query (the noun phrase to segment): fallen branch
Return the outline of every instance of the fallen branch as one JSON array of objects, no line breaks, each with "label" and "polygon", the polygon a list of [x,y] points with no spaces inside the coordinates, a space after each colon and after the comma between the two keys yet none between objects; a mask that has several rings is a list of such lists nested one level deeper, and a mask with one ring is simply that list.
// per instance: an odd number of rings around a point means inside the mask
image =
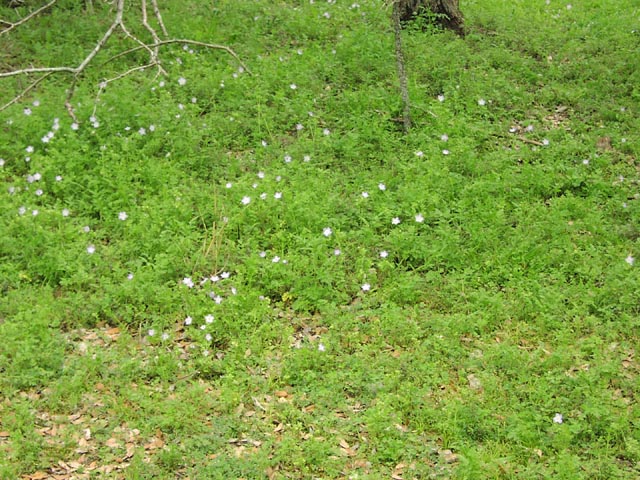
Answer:
[{"label": "fallen branch", "polygon": [[[132,34],[123,21],[123,17],[126,0],[115,0],[116,11],[114,20],[88,55],[76,66],[34,67],[21,69],[0,73],[0,79],[23,75],[42,74],[38,79],[0,108],[1,111],[18,102],[30,91],[52,74],[64,73],[72,75],[72,80],[65,102],[65,106],[70,116],[78,123],[71,100],[74,94],[78,80],[88,66],[102,49],[115,32],[120,29],[126,37],[139,45],[131,48],[112,57],[101,65],[104,65],[127,54],[142,50],[146,50],[149,54],[150,60],[148,64],[131,68],[124,72],[100,83],[96,101],[103,90],[110,83],[123,78],[135,72],[154,67],[158,68],[158,74],[167,75],[166,70],[162,67],[159,52],[159,47],[166,45],[177,43],[200,46],[206,48],[223,50],[234,58],[248,74],[250,71],[233,50],[225,45],[213,44],[186,39],[161,39],[158,33],[151,25],[148,20],[147,0],[141,0],[141,23],[150,34],[154,43],[146,43]],[[35,11],[20,21],[15,23],[0,21],[10,26],[0,32],[2,34],[24,23],[55,3],[58,0],[53,0],[46,5]],[[150,0],[156,20],[164,36],[168,35],[156,0]]]},{"label": "fallen branch", "polygon": [[38,9],[33,12],[17,22],[10,22],[0,19],[0,23],[9,26],[0,31],[0,35],[6,34],[15,28],[25,23],[29,20],[55,4],[58,0],[51,0],[49,3]]},{"label": "fallen branch", "polygon": [[402,46],[401,33],[400,4],[398,0],[395,0],[393,4],[392,16],[395,39],[395,50],[398,74],[400,83],[400,87],[403,104],[403,130],[406,135],[411,127],[410,104],[405,65]]}]

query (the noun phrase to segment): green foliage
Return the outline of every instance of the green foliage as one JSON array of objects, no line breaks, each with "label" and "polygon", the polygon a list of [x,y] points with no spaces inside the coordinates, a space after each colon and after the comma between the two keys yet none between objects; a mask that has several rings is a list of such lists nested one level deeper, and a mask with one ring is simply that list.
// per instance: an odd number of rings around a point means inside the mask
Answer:
[{"label": "green foliage", "polygon": [[[250,75],[223,51],[177,45],[162,46],[166,79],[139,71],[109,85],[93,109],[99,83],[146,61],[144,52],[101,64],[129,44],[114,36],[80,80],[74,100],[81,124],[76,129],[64,108],[66,78],[49,79],[0,116],[0,459],[0,478],[15,478],[84,458],[82,468],[125,466],[91,473],[136,478],[390,478],[637,478],[640,448],[637,388],[640,278],[638,271],[638,117],[637,18],[619,15],[634,3],[585,1],[571,8],[551,2],[476,1],[464,5],[468,34],[464,39],[427,27],[427,17],[403,33],[414,129],[403,137],[389,14],[378,2],[225,2],[163,2],[163,15],[169,31],[179,37],[231,45],[251,69]],[[65,2],[0,39],[2,71],[30,64],[77,64],[110,22],[110,4],[95,1],[93,14],[77,2]],[[26,86],[17,79],[3,80],[2,103]],[[149,39],[132,7],[125,17],[135,35]],[[14,19],[36,5],[28,2],[17,9],[0,8],[3,18]]]}]

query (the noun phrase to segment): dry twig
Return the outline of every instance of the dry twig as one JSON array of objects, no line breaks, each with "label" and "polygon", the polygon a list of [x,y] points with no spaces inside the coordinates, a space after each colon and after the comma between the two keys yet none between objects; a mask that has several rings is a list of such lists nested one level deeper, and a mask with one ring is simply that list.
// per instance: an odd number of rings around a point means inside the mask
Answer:
[{"label": "dry twig", "polygon": [[[72,74],[72,80],[65,102],[66,109],[75,122],[77,121],[71,101],[78,81],[85,70],[111,37],[119,29],[125,34],[123,35],[139,45],[110,58],[103,65],[130,53],[145,49],[149,54],[150,60],[148,64],[131,68],[120,74],[101,82],[95,103],[106,86],[110,83],[123,78],[135,72],[154,67],[158,68],[158,74],[167,75],[166,70],[162,67],[159,52],[160,46],[176,43],[195,45],[213,49],[223,50],[234,58],[246,72],[251,73],[234,51],[225,45],[213,44],[185,39],[168,39],[162,40],[148,20],[147,0],[141,0],[142,12],[141,23],[150,34],[154,43],[146,43],[132,34],[123,21],[123,17],[126,0],[115,0],[116,10],[114,20],[88,55],[77,66],[33,67],[4,72],[0,73],[0,79],[10,77],[26,75],[41,74],[41,76],[7,103],[0,107],[0,112],[21,100],[24,96],[52,74],[63,73]],[[58,0],[52,0],[46,5],[37,10],[18,22],[13,23],[0,20],[0,21],[9,26],[0,32],[1,35],[26,22],[54,4]],[[158,24],[164,36],[168,36],[167,30],[165,26],[156,0],[150,0]]]}]

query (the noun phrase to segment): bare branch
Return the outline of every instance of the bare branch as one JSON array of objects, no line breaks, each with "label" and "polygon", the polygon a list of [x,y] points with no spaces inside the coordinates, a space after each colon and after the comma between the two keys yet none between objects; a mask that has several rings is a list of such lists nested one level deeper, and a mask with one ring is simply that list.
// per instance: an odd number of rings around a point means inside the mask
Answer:
[{"label": "bare branch", "polygon": [[[155,44],[150,44],[145,46],[152,48],[158,46],[168,45],[169,44],[180,43],[200,46],[211,49],[218,49],[226,51],[229,54],[240,64],[247,73],[251,74],[251,72],[234,51],[228,46],[217,44],[213,44],[197,41],[185,39],[170,39],[161,41]],[[108,63],[116,59],[139,50],[144,47],[135,47],[118,54],[105,61],[104,64]]]},{"label": "bare branch", "polygon": [[[142,22],[146,29],[151,33],[154,43],[161,41],[155,30],[151,26],[148,22],[147,7],[146,0],[141,0],[142,16]],[[155,46],[151,52],[151,59],[157,66],[159,73],[166,73],[160,64],[159,55],[159,47]]]},{"label": "bare branch", "polygon": [[405,134],[407,134],[411,128],[410,103],[407,83],[407,77],[403,53],[401,35],[400,10],[400,5],[398,0],[396,0],[393,5],[393,11],[392,15],[395,39],[395,49],[398,74],[400,83],[400,87],[403,104],[403,129]]},{"label": "bare branch", "polygon": [[165,26],[163,22],[162,18],[157,2],[157,0],[151,0],[155,16],[162,30],[164,36],[168,38],[169,35]]},{"label": "bare branch", "polygon": [[9,26],[1,31],[0,30],[0,35],[6,34],[15,28],[25,23],[43,11],[49,8],[57,2],[57,0],[51,0],[49,3],[31,13],[19,21],[14,23],[3,20],[0,20],[0,22]]}]

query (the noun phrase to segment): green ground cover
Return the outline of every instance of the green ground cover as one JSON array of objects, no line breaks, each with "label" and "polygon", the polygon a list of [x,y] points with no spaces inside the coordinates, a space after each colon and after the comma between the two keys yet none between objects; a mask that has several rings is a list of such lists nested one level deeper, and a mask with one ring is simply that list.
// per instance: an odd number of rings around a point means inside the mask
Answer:
[{"label": "green ground cover", "polygon": [[[250,74],[226,53],[181,44],[163,47],[167,78],[141,71],[108,86],[93,109],[99,82],[146,61],[142,52],[99,66],[126,44],[123,39],[111,41],[79,83],[75,99],[80,125],[73,125],[63,106],[68,78],[52,77],[0,116],[0,478],[442,479],[627,479],[640,477],[640,412],[638,390],[640,203],[640,11],[636,1],[472,0],[462,2],[469,34],[463,39],[431,28],[410,28],[403,33],[414,128],[404,137],[389,11],[378,1],[169,1],[161,2],[166,26],[175,37],[230,45],[247,65]],[[82,59],[110,22],[109,4],[94,1],[94,14],[69,0],[0,39],[1,71],[32,65],[74,64]],[[24,80],[0,79],[3,104],[25,85]],[[14,10],[0,7],[0,18],[13,18]]]}]

